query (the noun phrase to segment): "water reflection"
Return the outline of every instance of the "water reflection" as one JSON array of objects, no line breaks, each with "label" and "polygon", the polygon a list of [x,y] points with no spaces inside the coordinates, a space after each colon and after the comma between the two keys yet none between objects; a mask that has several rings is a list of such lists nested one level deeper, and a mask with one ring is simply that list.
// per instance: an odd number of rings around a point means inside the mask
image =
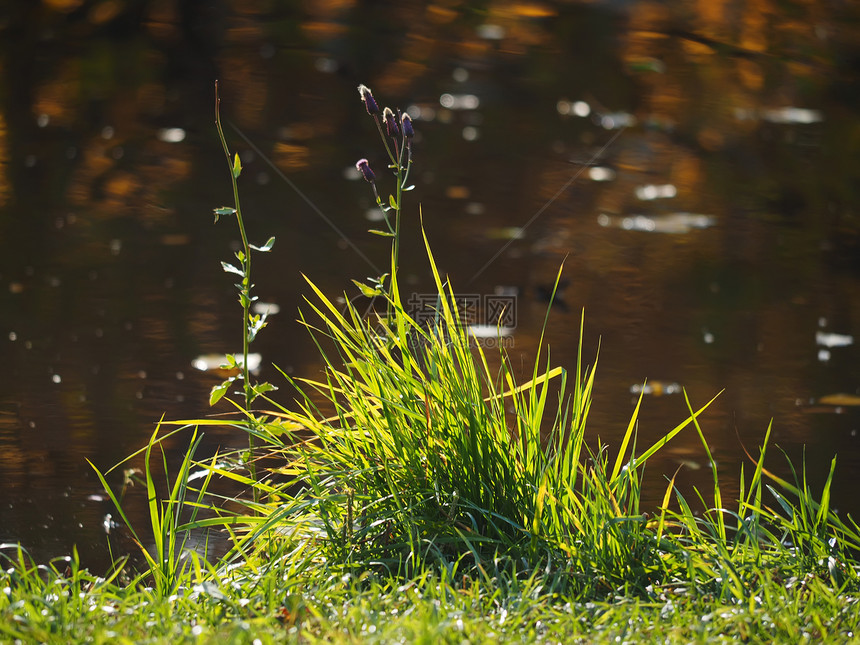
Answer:
[{"label": "water reflection", "polygon": [[[362,186],[343,177],[344,170],[378,148],[354,89],[363,81],[380,101],[407,109],[416,127],[416,198],[407,212],[403,267],[416,294],[429,287],[417,225],[419,200],[437,257],[460,291],[488,295],[501,285],[518,299],[513,358],[526,376],[546,309],[546,290],[565,256],[567,287],[548,324],[554,360],[573,366],[581,306],[587,313],[585,358],[594,356],[600,336],[600,361],[591,431],[610,443],[623,431],[642,382],[652,387],[640,424],[640,446],[675,425],[686,413],[683,396],[652,396],[684,387],[696,405],[727,389],[702,422],[719,466],[730,478],[774,417],[774,436],[795,458],[805,442],[811,472],[823,473],[838,449],[840,482],[846,492],[859,473],[857,347],[860,296],[856,136],[858,132],[857,7],[794,2],[775,8],[764,2],[489,3],[479,12],[467,4],[326,2],[204,7],[204,3],[21,2],[0,25],[3,62],[0,78],[0,332],[5,368],[0,377],[0,541],[21,540],[45,554],[67,552],[72,541],[89,549],[90,562],[103,557],[105,504],[83,457],[107,467],[141,445],[161,415],[181,419],[207,413],[208,390],[220,376],[190,369],[193,360],[234,350],[240,333],[233,289],[217,265],[238,247],[230,225],[211,223],[211,209],[231,200],[212,122],[212,85],[220,77],[229,137],[243,159],[244,203],[253,240],[278,239],[277,247],[257,264],[258,294],[281,312],[255,344],[265,379],[270,362],[301,375],[318,373],[316,353],[292,315],[301,300],[303,270],[331,295],[385,263],[386,243],[365,233],[371,203]],[[706,484],[709,476],[696,435],[680,435],[650,471],[660,497],[660,475],[684,463],[685,483]],[[242,442],[228,429],[207,431],[207,449]],[[837,503],[857,504],[845,491]]]}]

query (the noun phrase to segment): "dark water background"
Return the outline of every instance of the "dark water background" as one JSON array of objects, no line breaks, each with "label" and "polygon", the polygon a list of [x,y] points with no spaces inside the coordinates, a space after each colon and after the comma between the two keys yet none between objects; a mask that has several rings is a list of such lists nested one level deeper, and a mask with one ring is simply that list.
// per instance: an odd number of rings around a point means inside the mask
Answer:
[{"label": "dark water background", "polygon": [[[774,441],[796,460],[804,450],[811,480],[819,487],[838,452],[834,503],[857,516],[860,475],[860,356],[855,339],[860,333],[860,35],[857,3],[783,1],[676,2],[351,2],[108,0],[45,0],[13,3],[0,11],[0,512],[0,542],[20,541],[40,558],[67,553],[76,543],[85,562],[103,567],[107,553],[103,519],[111,510],[85,458],[105,469],[144,444],[158,419],[207,415],[208,391],[220,378],[191,366],[198,356],[240,350],[240,314],[231,281],[218,267],[238,245],[232,222],[212,223],[211,209],[231,201],[229,178],[213,124],[213,83],[220,78],[229,141],[243,158],[243,206],[253,242],[276,236],[275,250],[254,264],[258,296],[281,307],[253,347],[263,355],[263,377],[279,383],[272,362],[299,376],[320,370],[314,348],[295,320],[306,273],[333,296],[386,263],[387,243],[366,233],[371,196],[352,168],[364,156],[382,173],[384,163],[376,130],[358,100],[357,83],[369,84],[380,103],[411,110],[416,127],[415,184],[405,216],[403,272],[418,295],[431,286],[418,235],[418,203],[441,267],[463,294],[517,293],[517,326],[511,360],[528,374],[547,304],[544,293],[565,257],[563,300],[553,308],[547,332],[554,364],[575,367],[581,309],[586,315],[584,358],[600,355],[590,435],[612,445],[624,431],[643,380],[658,387],[645,398],[639,429],[643,447],[686,415],[681,385],[697,406],[726,389],[701,422],[730,497],[747,447],[754,455],[771,418]],[[709,487],[708,465],[694,432],[680,435],[648,468],[647,504],[657,504],[667,475],[681,466],[680,484]],[[207,451],[245,443],[229,431],[208,430]],[[143,501],[132,495],[130,511],[143,523]],[[785,474],[783,457],[773,450],[768,466]]]}]

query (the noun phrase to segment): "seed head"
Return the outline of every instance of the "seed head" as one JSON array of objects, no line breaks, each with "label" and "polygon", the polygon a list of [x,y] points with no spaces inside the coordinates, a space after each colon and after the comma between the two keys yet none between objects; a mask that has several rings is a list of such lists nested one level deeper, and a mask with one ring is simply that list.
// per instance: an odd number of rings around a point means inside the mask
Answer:
[{"label": "seed head", "polygon": [[368,114],[373,115],[379,114],[380,110],[373,96],[371,91],[366,85],[361,84],[357,87],[361,97],[361,99],[365,104]]},{"label": "seed head", "polygon": [[388,135],[393,138],[397,138],[400,134],[398,124],[393,112],[390,108],[386,107],[383,112],[383,119],[386,125],[386,131]]},{"label": "seed head", "polygon": [[412,139],[414,135],[414,132],[411,118],[408,114],[404,113],[401,120],[402,122],[402,127],[404,135],[407,139]]},{"label": "seed head", "polygon": [[360,159],[356,164],[356,169],[360,171],[363,177],[366,181],[370,183],[374,183],[375,179],[375,175],[370,167],[367,159]]}]

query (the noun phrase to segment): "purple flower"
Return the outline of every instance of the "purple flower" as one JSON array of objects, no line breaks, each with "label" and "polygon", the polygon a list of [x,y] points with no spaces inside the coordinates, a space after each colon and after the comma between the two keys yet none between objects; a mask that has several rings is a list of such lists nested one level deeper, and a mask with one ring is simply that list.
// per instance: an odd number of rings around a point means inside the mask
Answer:
[{"label": "purple flower", "polygon": [[366,181],[373,184],[375,180],[375,176],[372,170],[369,166],[369,163],[367,159],[360,159],[356,164],[356,169],[360,171],[363,177]]},{"label": "purple flower", "polygon": [[407,139],[412,139],[414,135],[414,132],[411,118],[408,114],[404,113],[402,116],[402,127],[404,135]]},{"label": "purple flower", "polygon": [[386,125],[386,131],[388,135],[393,138],[397,138],[400,134],[398,124],[393,112],[390,108],[386,107],[383,112],[383,119]]},{"label": "purple flower", "polygon": [[380,110],[369,88],[362,84],[357,87],[361,97],[361,99],[365,104],[367,112],[372,116],[380,113]]}]

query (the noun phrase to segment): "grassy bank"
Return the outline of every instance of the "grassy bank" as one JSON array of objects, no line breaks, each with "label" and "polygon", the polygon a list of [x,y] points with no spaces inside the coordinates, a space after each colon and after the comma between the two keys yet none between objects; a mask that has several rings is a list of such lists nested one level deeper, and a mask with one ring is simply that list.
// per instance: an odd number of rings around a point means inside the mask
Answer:
[{"label": "grassy bank", "polygon": [[[216,216],[235,219],[244,247],[223,269],[235,277],[242,311],[243,355],[227,360],[238,373],[213,389],[211,402],[236,411],[231,421],[206,419],[160,424],[146,448],[129,458],[142,466],[139,482],[149,503],[149,525],[136,527],[124,514],[122,493],[112,490],[108,473],[97,472],[139,549],[138,565],[121,559],[105,579],[81,569],[74,557],[37,566],[20,547],[4,545],[0,600],[0,633],[4,640],[30,642],[302,641],[409,642],[578,642],[743,640],[755,642],[852,641],[860,625],[860,526],[829,508],[832,469],[822,491],[811,491],[802,466],[788,482],[767,470],[768,437],[741,475],[738,499],[724,499],[714,465],[712,486],[688,499],[669,475],[660,506],[644,509],[640,503],[645,464],[680,432],[697,432],[704,456],[714,464],[698,419],[711,403],[688,404],[689,414],[652,446],[638,446],[636,432],[641,396],[618,446],[605,447],[587,426],[597,362],[580,358],[569,371],[553,366],[542,338],[530,379],[518,383],[501,343],[486,351],[463,320],[454,286],[439,270],[425,236],[426,264],[437,295],[427,310],[414,311],[399,285],[399,242],[412,159],[412,125],[407,116],[379,107],[367,87],[359,91],[390,162],[392,189],[388,192],[364,158],[355,167],[374,193],[385,227],[373,232],[391,239],[390,272],[356,285],[370,306],[340,305],[308,280],[309,296],[301,318],[319,350],[324,370],[318,379],[284,379],[300,394],[289,404],[278,401],[270,384],[253,382],[247,366],[249,347],[267,321],[252,308],[251,253],[271,251],[274,238],[258,247],[247,242],[239,201],[240,160],[231,154],[218,124],[234,187],[234,206],[216,208]],[[248,449],[198,460],[201,433],[213,424],[228,425],[247,436]],[[227,536],[227,553],[211,560],[188,546],[190,536]],[[181,467],[170,473],[161,446],[167,436],[189,442]],[[420,227],[417,211],[408,223]]]},{"label": "grassy bank", "polygon": [[461,574],[454,565],[421,572],[407,580],[369,574],[351,576],[317,567],[290,573],[285,563],[280,577],[260,570],[253,575],[189,577],[173,596],[164,597],[137,584],[121,584],[96,578],[64,561],[38,572],[22,564],[4,574],[0,632],[2,641],[66,643],[71,642],[151,643],[158,642],[459,642],[690,642],[743,640],[747,642],[857,642],[858,610],[856,597],[838,590],[827,577],[815,574],[784,578],[785,573],[764,569],[749,586],[746,598],[718,598],[706,585],[680,581],[654,586],[637,596],[622,590],[590,600],[562,591],[564,584],[553,572],[539,569],[492,576],[489,580]]}]

